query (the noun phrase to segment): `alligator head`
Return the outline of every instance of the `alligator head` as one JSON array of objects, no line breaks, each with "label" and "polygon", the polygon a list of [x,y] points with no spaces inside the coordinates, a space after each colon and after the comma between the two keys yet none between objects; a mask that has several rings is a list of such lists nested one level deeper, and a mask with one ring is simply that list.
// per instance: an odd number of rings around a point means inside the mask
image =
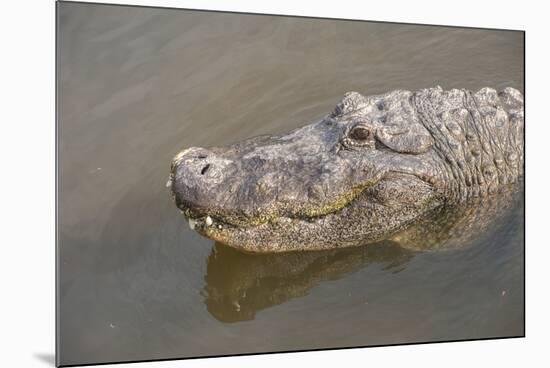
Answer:
[{"label": "alligator head", "polygon": [[286,135],[257,137],[226,147],[201,148],[194,147],[183,150],[173,159],[168,185],[178,206],[188,219],[190,226],[206,237],[239,249],[252,252],[275,252],[297,250],[312,250],[359,245],[388,238],[441,206],[494,191],[497,187],[516,180],[521,173],[523,145],[523,104],[520,92],[509,88],[500,93],[487,88],[474,94],[465,90],[442,91],[440,87],[413,92],[397,90],[386,94],[367,97],[355,92],[347,93],[331,113],[319,121],[295,130]]}]

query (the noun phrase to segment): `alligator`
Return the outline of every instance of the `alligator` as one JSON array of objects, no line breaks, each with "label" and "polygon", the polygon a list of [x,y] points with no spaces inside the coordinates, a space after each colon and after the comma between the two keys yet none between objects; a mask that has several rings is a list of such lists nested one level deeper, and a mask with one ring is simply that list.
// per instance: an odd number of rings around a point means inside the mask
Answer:
[{"label": "alligator", "polygon": [[[447,234],[473,234],[483,230],[513,196],[509,195],[524,178],[524,106],[522,93],[510,86],[499,91],[487,87],[475,92],[464,89],[443,90],[440,86],[416,91],[398,90],[378,95],[365,96],[357,92],[347,92],[330,114],[315,122],[281,135],[266,135],[248,139],[225,147],[192,147],[179,152],[172,160],[168,185],[176,205],[188,220],[189,226],[208,238],[246,252],[261,253],[330,249],[362,245],[388,239],[414,248],[433,239],[431,246],[443,248],[450,238]],[[448,218],[461,225],[448,230]],[[468,216],[457,216],[466,203]],[[439,236],[443,228],[447,229],[443,238]]]}]

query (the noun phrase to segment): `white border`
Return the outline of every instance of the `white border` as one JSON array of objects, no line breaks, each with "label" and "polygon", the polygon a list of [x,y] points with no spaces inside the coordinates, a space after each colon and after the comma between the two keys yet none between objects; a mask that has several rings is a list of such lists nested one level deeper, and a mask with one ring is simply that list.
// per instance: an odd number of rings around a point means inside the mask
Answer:
[{"label": "white border", "polygon": [[[211,0],[195,1],[125,0],[129,4],[327,17],[498,28],[523,29],[527,31],[527,78],[526,82],[527,152],[527,338],[521,339],[454,343],[285,354],[148,363],[140,363],[144,367],[254,367],[309,366],[332,367],[336,365],[373,366],[447,367],[482,366],[517,367],[532,361],[540,367],[548,360],[546,354],[550,307],[548,295],[548,276],[549,245],[545,230],[549,205],[546,181],[548,135],[548,69],[547,12],[543,8],[516,1],[476,1],[462,0],[458,2],[389,0],[376,2],[271,0],[267,1],[242,0],[227,2]],[[2,343],[1,366],[52,366],[46,363],[54,350],[54,72],[54,2],[50,0],[22,1],[9,1],[2,5],[0,28],[1,46],[1,130],[0,159],[2,176],[0,182],[2,245],[1,289],[3,293],[0,320]]]},{"label": "white border", "polygon": [[[155,1],[147,0],[130,0],[118,1],[108,0],[99,2],[115,4],[123,3],[130,5],[161,6],[166,7],[231,11],[258,13],[292,15],[353,19],[436,24],[490,28],[523,29],[522,14],[525,8],[518,7],[516,3],[514,12],[507,11],[502,9],[503,1],[496,7],[495,2],[464,0],[453,2],[429,1],[393,1],[365,2],[361,4],[356,1],[343,0],[333,1],[294,1],[290,0],[266,1],[234,0],[230,1],[214,0],[159,0]],[[86,0],[84,2],[95,2]]]}]

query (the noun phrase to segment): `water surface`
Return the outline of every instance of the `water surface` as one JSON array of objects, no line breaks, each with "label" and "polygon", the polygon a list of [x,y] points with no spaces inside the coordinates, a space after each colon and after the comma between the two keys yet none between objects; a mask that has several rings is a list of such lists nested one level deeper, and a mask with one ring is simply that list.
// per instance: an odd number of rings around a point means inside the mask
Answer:
[{"label": "water surface", "polygon": [[411,252],[385,241],[373,246],[325,252],[255,256],[245,255],[199,236],[188,228],[165,188],[171,157],[184,147],[229,144],[251,136],[284,132],[316,120],[330,111],[346,91],[376,94],[399,88],[412,90],[437,85],[449,88],[513,87],[523,90],[523,33],[294,18],[63,3],[59,5],[59,289],[59,321],[60,362],[66,364],[168,358],[523,335],[523,204],[520,199],[512,211],[460,250],[445,252]]}]

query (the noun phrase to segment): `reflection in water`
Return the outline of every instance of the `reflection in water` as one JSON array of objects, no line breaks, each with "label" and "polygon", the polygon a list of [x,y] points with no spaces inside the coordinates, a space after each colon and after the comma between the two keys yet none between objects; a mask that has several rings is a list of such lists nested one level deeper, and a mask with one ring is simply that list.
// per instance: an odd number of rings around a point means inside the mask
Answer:
[{"label": "reflection in water", "polygon": [[286,302],[291,299],[307,295],[309,291],[323,281],[339,279],[372,263],[381,263],[389,272],[400,272],[414,255],[412,251],[403,248],[390,240],[365,246],[312,252],[296,252],[276,254],[251,254],[243,253],[221,244],[216,243],[207,261],[206,285],[204,291],[206,308],[217,319],[224,322],[234,322],[254,319],[257,311]]},{"label": "reflection in water", "polygon": [[407,262],[421,251],[460,249],[474,244],[472,239],[480,238],[490,226],[494,230],[508,222],[501,219],[510,215],[510,210],[520,204],[524,186],[520,183],[519,188],[515,186],[503,189],[498,195],[475,199],[461,206],[445,206],[393,236],[392,240],[388,240],[363,246],[322,251],[296,252],[269,254],[253,254],[243,253],[225,245],[216,243],[207,261],[206,284],[204,289],[205,303],[209,312],[217,319],[224,322],[234,322],[254,319],[257,311],[287,302],[291,299],[307,295],[309,291],[323,281],[338,279],[374,263],[383,264],[383,270],[398,272],[405,269]]}]

